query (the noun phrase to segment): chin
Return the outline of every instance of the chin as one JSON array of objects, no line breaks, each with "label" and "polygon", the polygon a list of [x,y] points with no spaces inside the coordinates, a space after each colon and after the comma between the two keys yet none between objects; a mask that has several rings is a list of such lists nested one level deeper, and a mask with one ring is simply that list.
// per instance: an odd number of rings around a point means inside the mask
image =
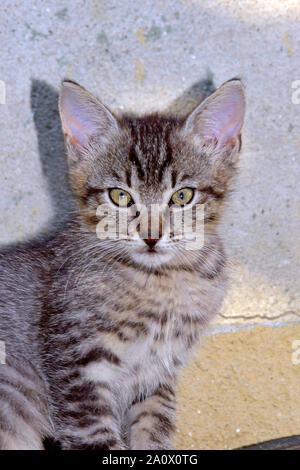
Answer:
[{"label": "chin", "polygon": [[156,250],[151,251],[145,248],[144,250],[131,253],[131,257],[134,263],[149,269],[149,270],[154,269],[162,268],[169,264],[173,264],[172,263],[174,257],[171,253],[166,250]]}]

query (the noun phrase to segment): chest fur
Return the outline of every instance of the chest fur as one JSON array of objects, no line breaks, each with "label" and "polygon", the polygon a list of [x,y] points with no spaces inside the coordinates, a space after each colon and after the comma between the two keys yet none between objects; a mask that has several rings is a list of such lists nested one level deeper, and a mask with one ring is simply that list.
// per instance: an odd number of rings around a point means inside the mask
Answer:
[{"label": "chest fur", "polygon": [[223,298],[224,282],[220,277],[213,279],[206,279],[192,272],[173,272],[165,276],[145,273],[128,268],[101,275],[87,276],[81,284],[81,290],[69,305],[68,318],[75,316],[86,333],[88,344],[82,344],[81,349],[88,350],[103,347],[119,358],[119,366],[106,362],[93,362],[84,370],[88,378],[97,380],[105,378],[118,385],[118,389],[123,390],[127,385],[128,389],[126,396],[132,398],[132,394],[149,392],[161,381],[175,374],[178,367],[183,364],[202,333],[207,322],[217,311]]},{"label": "chest fur", "polygon": [[115,326],[111,336],[105,336],[106,345],[114,345],[114,350],[122,359],[124,367],[129,373],[144,380],[155,382],[154,377],[174,372],[177,367],[185,362],[190,350],[200,337],[207,322],[219,307],[223,296],[223,284],[214,280],[202,279],[193,273],[182,273],[178,277],[175,272],[168,276],[158,276],[128,271],[121,276],[114,279],[115,289],[111,292],[110,302],[106,304],[106,314],[114,321]]}]

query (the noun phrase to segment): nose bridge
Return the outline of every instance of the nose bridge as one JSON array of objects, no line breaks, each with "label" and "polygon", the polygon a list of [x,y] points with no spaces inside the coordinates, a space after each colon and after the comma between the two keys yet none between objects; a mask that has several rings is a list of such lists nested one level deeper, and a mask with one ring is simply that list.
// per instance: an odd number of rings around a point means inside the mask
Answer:
[{"label": "nose bridge", "polygon": [[157,239],[161,238],[162,234],[162,217],[161,208],[160,206],[156,204],[157,205],[151,205],[151,209],[148,213],[148,236],[153,239]]},{"label": "nose bridge", "polygon": [[160,206],[157,204],[150,204],[145,207],[141,214],[141,226],[140,235],[142,239],[149,239],[156,240],[162,237],[162,214]]}]

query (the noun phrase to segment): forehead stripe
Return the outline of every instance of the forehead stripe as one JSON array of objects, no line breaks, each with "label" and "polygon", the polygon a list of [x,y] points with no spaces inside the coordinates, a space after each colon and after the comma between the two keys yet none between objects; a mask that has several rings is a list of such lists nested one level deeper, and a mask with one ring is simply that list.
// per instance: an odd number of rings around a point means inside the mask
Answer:
[{"label": "forehead stripe", "polygon": [[141,164],[138,158],[134,145],[132,145],[129,154],[129,158],[130,162],[136,166],[138,174],[138,176],[142,179],[144,178],[145,174]]},{"label": "forehead stripe", "polygon": [[165,136],[165,145],[164,149],[165,153],[165,157],[162,163],[161,164],[159,172],[159,181],[161,181],[164,173],[166,169],[172,162],[172,151],[171,146],[169,140],[169,131]]}]

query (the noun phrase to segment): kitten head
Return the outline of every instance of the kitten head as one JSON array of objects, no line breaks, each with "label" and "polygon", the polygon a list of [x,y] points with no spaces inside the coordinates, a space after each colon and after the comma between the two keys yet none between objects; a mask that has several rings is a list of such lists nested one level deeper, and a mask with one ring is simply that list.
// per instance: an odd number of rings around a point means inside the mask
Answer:
[{"label": "kitten head", "polygon": [[[155,114],[142,117],[116,116],[98,100],[77,84],[70,81],[63,81],[60,102],[60,113],[65,136],[71,181],[79,203],[81,223],[97,237],[102,248],[113,255],[150,270],[168,266],[191,265],[199,260],[198,254],[215,231],[222,204],[235,169],[241,144],[241,132],[245,111],[245,101],[244,88],[237,78],[225,83],[185,118],[177,119]],[[116,232],[106,231],[112,220],[117,221]],[[198,222],[199,214],[204,216],[204,224]],[[189,243],[196,238],[194,245]]]}]

